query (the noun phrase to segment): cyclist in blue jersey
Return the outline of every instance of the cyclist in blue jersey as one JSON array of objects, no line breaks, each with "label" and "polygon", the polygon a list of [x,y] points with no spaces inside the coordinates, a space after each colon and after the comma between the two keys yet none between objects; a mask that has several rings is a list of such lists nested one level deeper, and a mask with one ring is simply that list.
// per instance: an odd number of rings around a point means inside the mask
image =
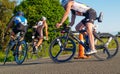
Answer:
[{"label": "cyclist in blue jersey", "polygon": [[22,11],[18,11],[14,17],[12,18],[8,24],[8,26],[5,33],[7,33],[10,27],[13,27],[11,34],[11,40],[14,40],[14,38],[17,33],[22,31],[23,33],[24,31],[24,36],[27,30],[27,20],[24,16],[24,13]]},{"label": "cyclist in blue jersey", "polygon": [[74,24],[76,16],[84,16],[85,18],[76,25],[76,30],[80,30],[84,25],[86,28],[86,29],[89,39],[89,43],[91,51],[85,53],[88,55],[92,54],[97,53],[97,50],[95,48],[94,41],[94,37],[92,31],[94,24],[94,20],[96,20],[97,14],[96,16],[96,11],[90,7],[82,3],[74,1],[75,0],[62,0],[61,3],[64,8],[65,8],[65,12],[60,22],[56,24],[56,27],[59,28],[64,22],[67,18],[70,12],[72,12],[71,21],[70,26],[72,26]]}]

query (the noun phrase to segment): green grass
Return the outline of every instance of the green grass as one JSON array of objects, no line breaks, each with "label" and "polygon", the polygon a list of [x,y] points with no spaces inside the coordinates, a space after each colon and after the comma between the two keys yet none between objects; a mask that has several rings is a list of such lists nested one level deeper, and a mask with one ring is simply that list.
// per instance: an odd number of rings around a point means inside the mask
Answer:
[{"label": "green grass", "polygon": [[120,37],[117,37],[117,39],[120,45]]},{"label": "green grass", "polygon": [[[48,51],[49,47],[49,45],[46,41],[45,43],[45,47],[44,45],[46,52],[41,54],[45,54],[44,55],[43,59],[45,57],[49,57]],[[7,62],[11,62],[14,61],[14,57],[12,52],[11,50],[8,56]],[[0,62],[3,62],[5,57],[5,53],[4,50],[3,52],[1,48],[0,50]],[[32,59],[39,59],[35,56],[33,56]],[[27,55],[28,59],[30,57],[29,53],[31,52],[28,52],[28,57]]]},{"label": "green grass", "polygon": [[[0,62],[3,62],[5,57],[5,52],[1,51],[0,52]],[[8,57],[7,62],[9,62],[14,61],[14,57],[12,55],[14,54],[10,53]]]}]

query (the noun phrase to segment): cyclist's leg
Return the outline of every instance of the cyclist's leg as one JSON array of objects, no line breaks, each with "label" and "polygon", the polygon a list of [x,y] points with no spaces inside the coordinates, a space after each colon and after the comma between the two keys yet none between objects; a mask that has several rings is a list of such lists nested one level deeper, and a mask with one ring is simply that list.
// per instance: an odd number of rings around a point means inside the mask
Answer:
[{"label": "cyclist's leg", "polygon": [[[75,28],[77,32],[78,31],[81,30],[85,28],[85,26],[82,22],[81,20],[81,22],[77,24]],[[81,59],[89,58],[89,56],[83,55],[84,56],[75,57],[75,59],[80,59],[83,58]],[[88,33],[84,32],[83,35],[86,36],[87,34]],[[83,52],[81,50],[78,51]]]},{"label": "cyclist's leg", "polygon": [[77,24],[75,28],[77,32],[78,31],[81,30],[85,27],[83,23],[81,22]]},{"label": "cyclist's leg", "polygon": [[36,46],[38,47],[42,44],[43,40],[43,38],[40,38]]},{"label": "cyclist's leg", "polygon": [[[27,31],[27,27],[23,26],[25,27],[23,27],[19,30],[16,31],[21,32],[21,37],[20,41],[24,40],[25,35]],[[20,45],[19,47],[19,51],[22,51],[22,47]]]},{"label": "cyclist's leg", "polygon": [[94,41],[93,31],[92,31],[94,24],[94,19],[95,21],[97,16],[96,13],[93,9],[91,9],[87,11],[85,15],[85,19],[82,20],[82,22],[86,27],[87,32],[88,34],[90,46],[91,51],[90,52],[86,52],[86,54],[89,54],[87,55],[92,54],[97,52],[95,48]]},{"label": "cyclist's leg", "polygon": [[93,25],[92,23],[87,23],[86,26],[86,30],[88,34],[89,38],[90,46],[91,50],[95,50],[94,42],[94,38],[92,29]]},{"label": "cyclist's leg", "polygon": [[38,37],[38,41],[37,44],[35,46],[35,50],[32,52],[35,52],[42,43],[43,41],[43,32],[41,30],[37,30],[35,36],[36,34],[37,39]]}]

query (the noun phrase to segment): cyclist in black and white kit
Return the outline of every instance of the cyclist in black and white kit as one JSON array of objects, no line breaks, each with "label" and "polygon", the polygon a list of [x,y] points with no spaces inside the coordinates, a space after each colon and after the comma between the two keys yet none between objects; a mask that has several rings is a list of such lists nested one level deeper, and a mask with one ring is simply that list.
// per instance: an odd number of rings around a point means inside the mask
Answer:
[{"label": "cyclist in black and white kit", "polygon": [[74,1],[75,0],[62,0],[61,3],[64,8],[65,8],[65,12],[63,16],[63,17],[60,22],[56,24],[56,27],[59,28],[64,22],[67,18],[71,10],[72,14],[70,26],[72,26],[74,24],[76,16],[84,16],[85,18],[76,25],[76,30],[80,30],[84,25],[86,28],[86,30],[89,37],[89,41],[90,45],[89,43],[91,51],[90,52],[86,52],[87,55],[94,54],[92,53],[97,53],[97,50],[95,48],[94,41],[94,37],[92,31],[92,29],[94,25],[94,20],[96,19],[97,15],[96,16],[96,11],[90,7],[82,3]]},{"label": "cyclist in black and white kit", "polygon": [[46,17],[42,16],[41,20],[39,21],[38,22],[35,26],[32,27],[35,28],[35,35],[34,33],[35,39],[38,39],[38,42],[36,46],[34,46],[33,53],[35,53],[35,51],[39,49],[37,48],[42,44],[44,36],[43,35],[43,31],[45,28],[46,40],[48,40],[48,26],[46,20],[47,20]]}]

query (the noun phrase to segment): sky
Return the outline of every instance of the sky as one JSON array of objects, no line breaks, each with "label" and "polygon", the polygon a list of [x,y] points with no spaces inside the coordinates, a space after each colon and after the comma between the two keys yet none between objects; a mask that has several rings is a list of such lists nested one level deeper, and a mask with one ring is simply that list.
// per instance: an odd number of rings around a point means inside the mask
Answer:
[{"label": "sky", "polygon": [[[83,3],[91,7],[96,10],[98,16],[101,11],[103,12],[103,22],[102,23],[98,23],[96,20],[95,24],[98,26],[97,29],[98,31],[103,32],[109,32],[113,34],[118,34],[116,33],[120,32],[120,22],[119,24],[120,18],[120,0],[74,0],[82,3]],[[79,22],[83,19],[83,17],[79,17],[81,16],[77,17],[76,21],[74,26]],[[20,0],[19,0],[17,1],[22,1]],[[74,29],[74,28],[73,26],[73,31]],[[70,14],[69,17],[70,19]]]}]

